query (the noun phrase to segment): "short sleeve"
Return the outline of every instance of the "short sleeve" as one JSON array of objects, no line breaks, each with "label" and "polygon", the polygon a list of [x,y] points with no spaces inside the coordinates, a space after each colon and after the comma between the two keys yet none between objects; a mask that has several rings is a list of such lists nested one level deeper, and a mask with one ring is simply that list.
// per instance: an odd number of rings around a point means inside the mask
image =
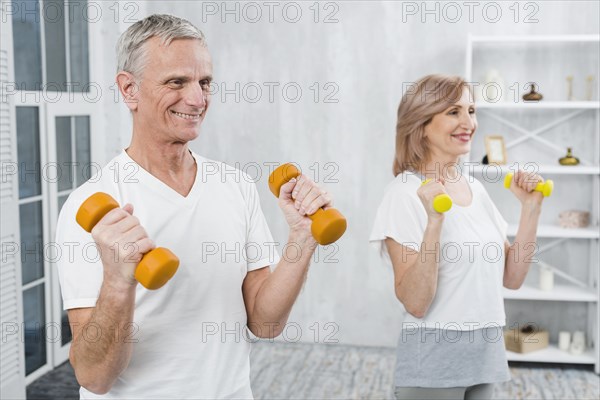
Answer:
[{"label": "short sleeve", "polygon": [[260,199],[254,182],[247,184],[245,190],[245,197],[248,217],[246,239],[245,252],[247,263],[247,270],[250,271],[273,265],[278,263],[280,259],[276,246],[260,205]]},{"label": "short sleeve", "polygon": [[421,181],[412,174],[400,174],[387,187],[383,198],[378,208],[369,240],[380,252],[380,254],[389,260],[389,256],[384,242],[387,237],[391,238],[400,244],[418,251],[425,231],[427,219],[426,212],[416,193]]},{"label": "short sleeve", "polygon": [[56,264],[57,265],[64,309],[95,307],[103,280],[103,268],[98,249],[91,235],[76,223],[75,216],[79,206],[86,197],[77,191],[71,194],[63,206],[59,215],[55,239],[60,255]]}]

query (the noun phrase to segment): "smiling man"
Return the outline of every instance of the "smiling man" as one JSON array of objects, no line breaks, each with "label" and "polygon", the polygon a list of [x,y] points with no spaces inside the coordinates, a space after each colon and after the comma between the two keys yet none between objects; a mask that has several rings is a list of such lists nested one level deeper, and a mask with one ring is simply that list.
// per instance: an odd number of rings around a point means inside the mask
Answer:
[{"label": "smiling man", "polygon": [[[266,338],[277,336],[282,330],[305,279],[316,244],[310,233],[310,215],[320,207],[329,207],[332,199],[304,175],[281,187],[279,205],[289,226],[288,242],[301,251],[293,260],[279,259],[273,248],[273,240],[261,209],[255,185],[227,165],[206,159],[190,151],[187,144],[196,138],[210,104],[209,88],[212,77],[212,63],[203,34],[188,21],[168,15],[154,15],[132,25],[119,39],[117,83],[133,118],[132,143],[89,181],[72,193],[62,208],[57,229],[57,242],[72,251],[58,262],[62,295],[73,333],[70,359],[81,387],[80,398],[252,398],[249,377],[250,330],[255,336]],[[171,250],[181,259],[178,271],[166,285],[155,291],[147,291],[134,279],[134,271],[143,254],[155,247],[155,242]],[[75,223],[76,210],[88,196],[99,191],[110,193],[123,207],[108,212],[89,234]],[[88,243],[98,248],[98,257],[90,255]]]}]

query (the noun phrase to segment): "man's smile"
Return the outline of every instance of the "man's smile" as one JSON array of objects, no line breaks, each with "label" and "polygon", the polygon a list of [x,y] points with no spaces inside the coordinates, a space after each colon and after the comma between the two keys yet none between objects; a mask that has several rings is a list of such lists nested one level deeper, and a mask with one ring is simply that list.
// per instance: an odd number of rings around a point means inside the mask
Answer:
[{"label": "man's smile", "polygon": [[202,115],[205,109],[201,109],[198,113],[194,113],[192,114],[179,112],[172,110],[170,110],[171,113],[176,116],[183,119],[190,120],[199,120]]}]

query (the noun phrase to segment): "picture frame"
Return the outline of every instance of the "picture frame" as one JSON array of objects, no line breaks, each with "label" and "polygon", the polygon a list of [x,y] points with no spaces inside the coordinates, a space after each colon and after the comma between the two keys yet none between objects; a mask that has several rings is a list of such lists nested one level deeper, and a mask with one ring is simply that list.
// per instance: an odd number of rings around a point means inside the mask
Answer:
[{"label": "picture frame", "polygon": [[485,145],[486,153],[488,160],[488,164],[495,164],[502,165],[506,164],[507,160],[505,144],[503,136],[497,135],[489,135],[485,137]]}]

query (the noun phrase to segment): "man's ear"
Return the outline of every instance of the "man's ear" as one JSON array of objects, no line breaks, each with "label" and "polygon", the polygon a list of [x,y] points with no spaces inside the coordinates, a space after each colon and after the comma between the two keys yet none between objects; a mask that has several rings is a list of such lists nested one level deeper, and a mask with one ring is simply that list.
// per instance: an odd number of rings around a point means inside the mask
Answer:
[{"label": "man's ear", "polygon": [[134,111],[137,110],[138,100],[139,86],[134,76],[130,72],[122,71],[117,74],[116,78],[116,82],[118,86],[121,95],[130,111]]}]

